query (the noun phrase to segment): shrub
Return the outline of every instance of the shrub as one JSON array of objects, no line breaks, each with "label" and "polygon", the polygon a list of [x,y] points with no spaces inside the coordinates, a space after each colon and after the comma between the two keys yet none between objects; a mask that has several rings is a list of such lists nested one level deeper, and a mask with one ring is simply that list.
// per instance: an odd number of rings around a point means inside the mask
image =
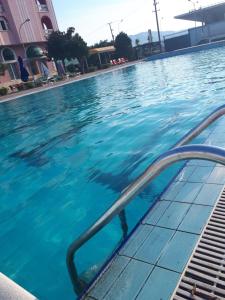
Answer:
[{"label": "shrub", "polygon": [[28,82],[24,83],[24,88],[27,89],[31,89],[35,87],[35,83],[33,82]]},{"label": "shrub", "polygon": [[89,72],[95,72],[98,68],[94,66],[89,66],[88,71]]},{"label": "shrub", "polygon": [[36,80],[35,83],[35,87],[41,87],[42,86],[42,82],[40,80]]},{"label": "shrub", "polygon": [[64,79],[63,76],[59,75],[57,76],[56,77],[56,81],[60,81]]},{"label": "shrub", "polygon": [[0,90],[0,96],[3,96],[7,94],[8,93],[8,89],[5,87],[1,87]]},{"label": "shrub", "polygon": [[101,69],[106,69],[110,67],[110,64],[102,64],[101,67]]},{"label": "shrub", "polygon": [[67,68],[68,72],[73,73],[75,73],[79,71],[75,65],[71,64],[67,66]]},{"label": "shrub", "polygon": [[24,84],[22,83],[19,84],[15,86],[17,87],[18,91],[20,91],[24,90]]}]

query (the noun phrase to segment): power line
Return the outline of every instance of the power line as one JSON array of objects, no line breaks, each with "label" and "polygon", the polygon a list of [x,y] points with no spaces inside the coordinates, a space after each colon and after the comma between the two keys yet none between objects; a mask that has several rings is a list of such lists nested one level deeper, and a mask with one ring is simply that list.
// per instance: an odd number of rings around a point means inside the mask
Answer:
[{"label": "power line", "polygon": [[107,25],[105,24],[104,24],[100,26],[88,33],[88,35],[92,35],[94,33],[98,31]]},{"label": "power line", "polygon": [[[126,16],[122,17],[120,18],[122,19],[112,21],[106,24],[106,23],[101,25],[95,29],[88,33],[88,35],[92,35],[96,32],[100,30],[104,27],[107,26],[109,26],[111,35],[112,37],[113,42],[115,41],[115,37],[113,27],[112,29],[112,24],[117,23],[118,23],[118,31],[119,33],[120,26],[122,22],[126,22],[126,21],[131,15],[136,14],[144,8],[139,6],[141,5],[138,5],[137,9],[134,10],[127,14]],[[154,2],[156,5],[157,6],[156,0],[154,0]],[[161,41],[160,37],[159,35],[159,40]],[[158,8],[154,9],[157,10],[157,9]],[[136,27],[135,28],[136,30]],[[161,43],[160,44],[161,46]]]}]

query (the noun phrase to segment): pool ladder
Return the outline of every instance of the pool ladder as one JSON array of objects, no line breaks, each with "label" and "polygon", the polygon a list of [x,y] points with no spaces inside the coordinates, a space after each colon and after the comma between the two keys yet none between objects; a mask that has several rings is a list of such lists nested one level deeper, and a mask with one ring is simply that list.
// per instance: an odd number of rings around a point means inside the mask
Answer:
[{"label": "pool ladder", "polygon": [[159,156],[134,182],[125,189],[117,200],[93,225],[71,244],[69,248],[68,248],[66,261],[68,270],[75,291],[79,296],[87,287],[87,283],[79,277],[74,260],[75,254],[83,245],[100,231],[104,227],[117,215],[119,216],[124,239],[127,237],[128,227],[126,222],[125,207],[157,176],[166,168],[176,162],[191,159],[201,159],[216,162],[225,165],[225,150],[221,148],[203,145],[193,145],[183,146],[192,140],[202,132],[206,128],[219,118],[225,114],[225,104],[217,109],[207,117],[199,124],[185,135],[179,142],[174,145],[172,149]]}]

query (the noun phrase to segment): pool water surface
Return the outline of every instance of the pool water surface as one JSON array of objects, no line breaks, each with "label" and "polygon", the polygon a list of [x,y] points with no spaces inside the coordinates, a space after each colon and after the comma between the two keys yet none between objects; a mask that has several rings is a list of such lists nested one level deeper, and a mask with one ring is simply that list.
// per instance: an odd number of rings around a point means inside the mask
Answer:
[{"label": "pool water surface", "polygon": [[[225,47],[151,62],[145,62],[123,69],[25,97],[12,101],[0,104],[0,193],[1,197],[0,216],[0,260],[1,272],[8,276],[41,299],[74,299],[73,291],[68,275],[65,261],[67,248],[72,241],[98,218],[116,199],[124,188],[132,182],[148,165],[155,158],[174,144],[188,131],[213,110],[224,103],[225,77]],[[93,273],[110,254],[121,239],[120,221],[116,219],[80,251],[77,257],[79,271],[89,278]],[[172,168],[147,188],[127,209],[127,216],[130,231],[153,202],[176,171]]]}]

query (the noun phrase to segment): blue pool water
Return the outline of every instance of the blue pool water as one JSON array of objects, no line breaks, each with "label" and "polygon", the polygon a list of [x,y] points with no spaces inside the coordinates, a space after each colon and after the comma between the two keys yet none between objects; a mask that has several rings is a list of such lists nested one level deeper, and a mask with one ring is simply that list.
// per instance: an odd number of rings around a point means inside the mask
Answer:
[{"label": "blue pool water", "polygon": [[[225,48],[219,48],[198,53],[150,62],[144,62],[128,68],[98,76],[90,79],[21,98],[17,100],[0,104],[0,193],[1,197],[0,216],[0,271],[16,281],[41,299],[75,299],[66,268],[65,260],[67,248],[72,241],[98,218],[116,199],[121,191],[158,155],[169,148],[190,129],[215,108],[224,103],[225,79]],[[120,220],[116,219],[80,251],[77,258],[79,271],[90,277],[121,239]],[[170,178],[172,170],[151,185],[151,186],[127,208],[127,214],[130,230],[151,204]]]}]

